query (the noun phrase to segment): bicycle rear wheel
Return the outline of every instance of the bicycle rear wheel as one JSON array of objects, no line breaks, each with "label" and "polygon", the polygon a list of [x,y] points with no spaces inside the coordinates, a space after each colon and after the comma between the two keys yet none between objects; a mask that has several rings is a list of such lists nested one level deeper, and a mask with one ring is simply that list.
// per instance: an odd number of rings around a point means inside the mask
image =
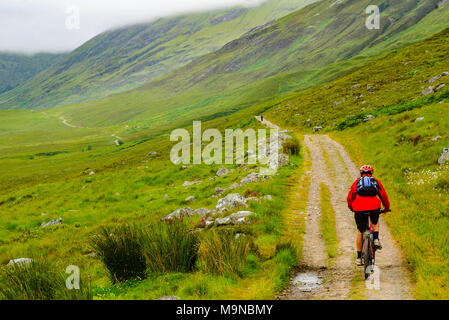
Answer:
[{"label": "bicycle rear wheel", "polygon": [[370,270],[368,269],[371,265],[371,254],[370,250],[371,242],[370,234],[366,231],[363,235],[363,249],[362,254],[364,262],[364,266],[365,280],[369,278]]}]

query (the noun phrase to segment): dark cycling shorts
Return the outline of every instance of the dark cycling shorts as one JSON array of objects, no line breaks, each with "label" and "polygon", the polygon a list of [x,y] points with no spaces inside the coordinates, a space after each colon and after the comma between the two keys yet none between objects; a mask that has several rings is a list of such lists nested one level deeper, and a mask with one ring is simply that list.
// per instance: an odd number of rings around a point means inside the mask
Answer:
[{"label": "dark cycling shorts", "polygon": [[376,210],[360,212],[355,212],[355,220],[357,225],[357,229],[362,233],[363,233],[368,230],[368,217],[370,217],[371,222],[374,226],[375,225],[379,222],[380,210],[380,209]]}]

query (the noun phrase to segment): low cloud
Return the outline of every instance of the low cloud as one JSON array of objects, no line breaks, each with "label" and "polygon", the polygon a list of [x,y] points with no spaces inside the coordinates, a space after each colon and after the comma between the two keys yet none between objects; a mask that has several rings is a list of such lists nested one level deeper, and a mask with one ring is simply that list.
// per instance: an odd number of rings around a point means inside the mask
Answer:
[{"label": "low cloud", "polygon": [[[31,53],[40,52],[62,52],[72,50],[96,35],[109,29],[131,24],[154,21],[155,19],[184,13],[213,10],[237,5],[252,6],[260,4],[264,0],[130,0],[0,0],[0,51]],[[70,7],[79,9],[79,29],[75,28],[69,30],[66,25],[73,11],[67,11]],[[70,20],[69,25],[74,21]]]}]

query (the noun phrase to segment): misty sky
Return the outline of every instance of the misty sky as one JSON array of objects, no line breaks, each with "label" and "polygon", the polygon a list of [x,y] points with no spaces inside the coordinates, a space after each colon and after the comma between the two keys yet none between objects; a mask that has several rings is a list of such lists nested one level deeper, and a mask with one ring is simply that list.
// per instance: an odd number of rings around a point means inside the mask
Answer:
[{"label": "misty sky", "polygon": [[[264,0],[0,0],[0,51],[31,53],[40,52],[59,52],[73,50],[94,36],[108,29],[139,22],[148,22],[158,18],[183,13],[223,8],[239,4],[247,6],[256,5]],[[79,30],[76,15],[76,10],[79,10]]]}]

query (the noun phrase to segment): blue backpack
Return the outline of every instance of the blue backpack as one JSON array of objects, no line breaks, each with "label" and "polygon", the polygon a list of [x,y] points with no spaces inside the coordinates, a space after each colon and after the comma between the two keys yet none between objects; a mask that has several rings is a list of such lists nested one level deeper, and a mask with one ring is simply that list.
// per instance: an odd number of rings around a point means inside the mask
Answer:
[{"label": "blue backpack", "polygon": [[369,176],[365,176],[361,178],[360,178],[357,185],[357,194],[362,197],[370,197],[377,196],[379,190],[379,186],[377,180],[374,178]]}]

